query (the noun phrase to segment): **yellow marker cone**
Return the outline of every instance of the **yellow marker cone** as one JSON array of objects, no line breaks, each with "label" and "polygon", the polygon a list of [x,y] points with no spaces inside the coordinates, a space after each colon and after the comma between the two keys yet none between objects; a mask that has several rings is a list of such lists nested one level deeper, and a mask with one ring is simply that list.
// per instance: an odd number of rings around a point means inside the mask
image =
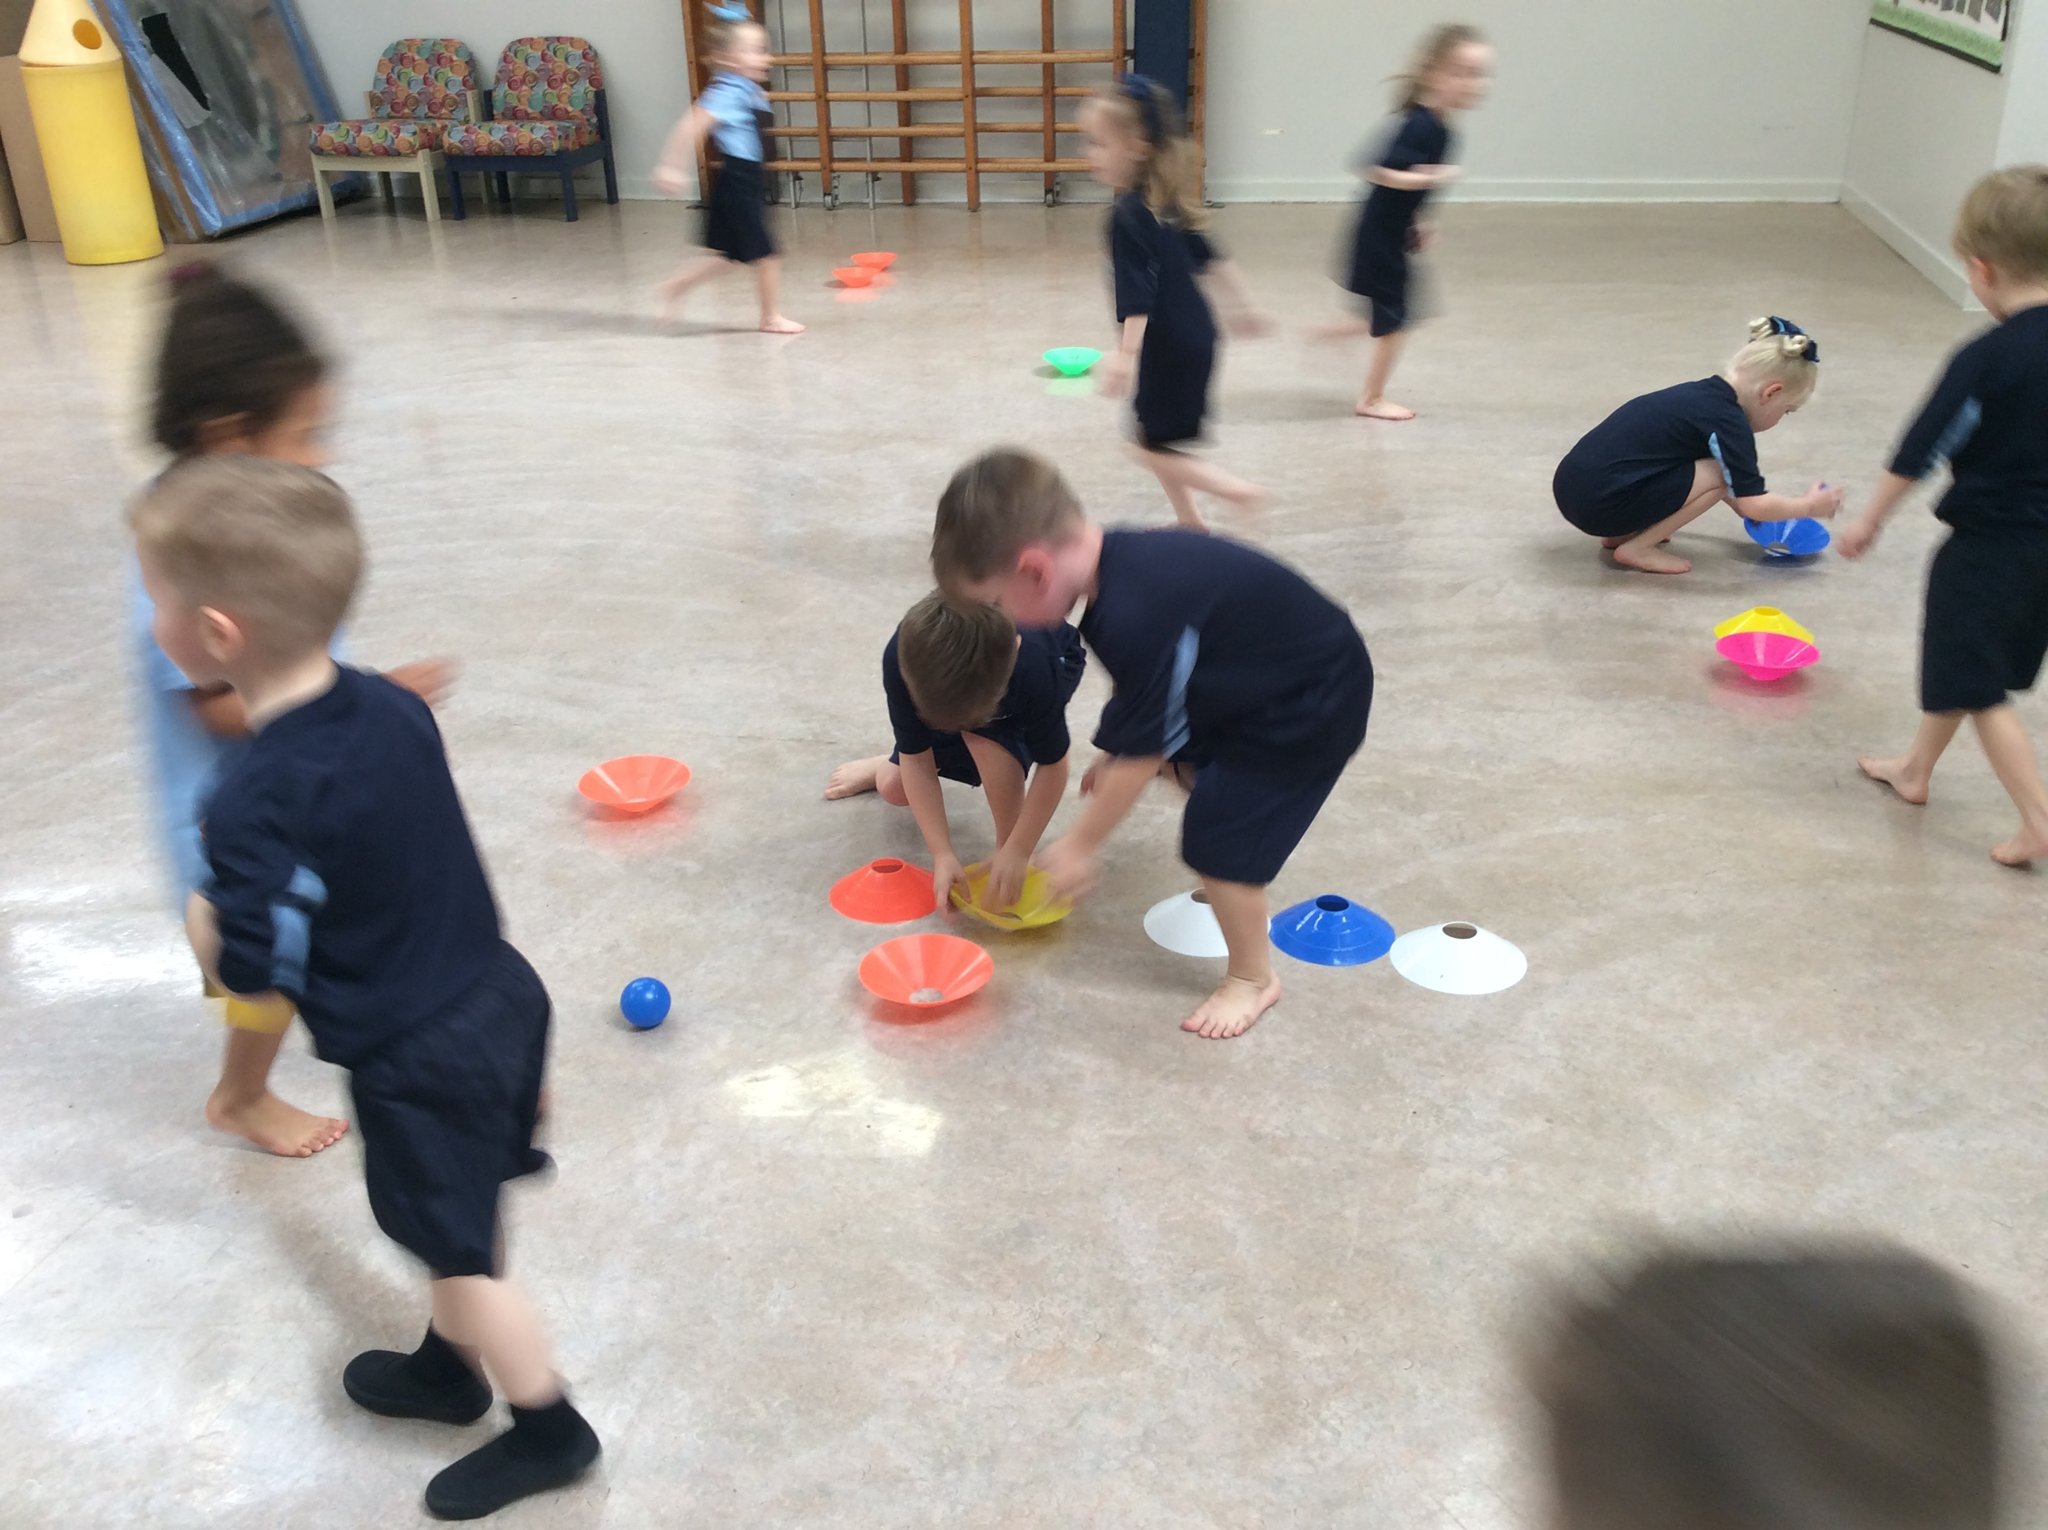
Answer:
[{"label": "yellow marker cone", "polygon": [[122,55],[85,0],[36,0],[20,52],[24,84],[67,260],[80,265],[111,264],[153,258],[164,251],[129,94]]}]

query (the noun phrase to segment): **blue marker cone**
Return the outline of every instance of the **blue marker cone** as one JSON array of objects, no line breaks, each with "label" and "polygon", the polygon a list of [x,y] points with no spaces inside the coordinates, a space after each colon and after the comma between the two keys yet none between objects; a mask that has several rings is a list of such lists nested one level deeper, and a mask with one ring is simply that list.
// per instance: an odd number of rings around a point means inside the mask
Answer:
[{"label": "blue marker cone", "polygon": [[1748,535],[1774,558],[1810,557],[1826,549],[1831,543],[1830,533],[1819,521],[1805,519],[1765,522],[1744,522]]},{"label": "blue marker cone", "polygon": [[1270,932],[1274,945],[1285,954],[1305,963],[1335,967],[1364,965],[1385,956],[1395,941],[1394,927],[1371,910],[1339,895],[1327,894],[1284,910],[1271,921]]}]

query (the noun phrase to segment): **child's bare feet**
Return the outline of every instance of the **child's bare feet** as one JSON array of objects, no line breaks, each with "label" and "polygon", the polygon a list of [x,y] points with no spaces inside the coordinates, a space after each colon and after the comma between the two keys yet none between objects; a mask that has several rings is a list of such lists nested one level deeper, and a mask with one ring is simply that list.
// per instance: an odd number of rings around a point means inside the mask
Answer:
[{"label": "child's bare feet", "polygon": [[1227,975],[1222,984],[1181,1026],[1183,1030],[1211,1039],[1226,1039],[1238,1036],[1250,1028],[1282,997],[1283,989],[1277,976],[1269,974],[1263,981]]},{"label": "child's bare feet", "polygon": [[763,319],[759,327],[762,333],[780,335],[795,335],[805,332],[806,326],[779,314],[774,314]]},{"label": "child's bare feet", "polygon": [[833,771],[823,795],[826,800],[840,800],[876,790],[879,772],[887,762],[887,756],[877,756],[846,762]]},{"label": "child's bare feet", "polygon": [[1995,847],[1990,852],[1993,859],[2001,865],[2014,868],[2024,867],[2036,860],[2048,860],[2048,828],[2023,823],[2021,830],[2014,838]]},{"label": "child's bare feet", "polygon": [[253,1101],[235,1102],[224,1098],[218,1090],[209,1098],[205,1111],[207,1121],[216,1129],[238,1135],[260,1149],[279,1156],[307,1158],[331,1145],[347,1132],[347,1124],[339,1119],[321,1117],[287,1104],[267,1090]]},{"label": "child's bare feet", "polygon": [[1416,410],[1396,404],[1384,398],[1362,398],[1355,407],[1355,414],[1360,417],[1397,422],[1411,421],[1416,418]]},{"label": "child's bare feet", "polygon": [[1906,758],[1885,758],[1862,756],[1857,761],[1860,771],[1869,778],[1886,785],[1902,800],[1914,805],[1925,805],[1929,797],[1931,777],[1925,774],[1915,774],[1909,769],[1910,760]]},{"label": "child's bare feet", "polygon": [[1634,542],[1625,542],[1611,550],[1616,562],[1626,567],[1649,573],[1668,575],[1682,575],[1691,571],[1692,565],[1688,560],[1661,550],[1661,546],[1644,547]]}]

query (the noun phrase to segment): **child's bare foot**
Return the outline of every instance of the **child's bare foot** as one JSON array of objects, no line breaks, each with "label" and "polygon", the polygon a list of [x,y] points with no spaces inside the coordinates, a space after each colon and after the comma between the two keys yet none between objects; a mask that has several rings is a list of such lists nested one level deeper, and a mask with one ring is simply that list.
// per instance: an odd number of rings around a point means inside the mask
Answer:
[{"label": "child's bare foot", "polygon": [[252,1102],[229,1102],[216,1091],[206,1104],[206,1119],[216,1129],[238,1135],[260,1149],[279,1156],[310,1157],[340,1139],[348,1129],[345,1121],[318,1116],[287,1104],[267,1090]]},{"label": "child's bare foot", "polygon": [[1385,398],[1362,398],[1355,407],[1355,414],[1360,417],[1399,422],[1411,421],[1417,417],[1413,409],[1393,403]]},{"label": "child's bare foot", "polygon": [[1229,504],[1242,511],[1256,512],[1265,508],[1271,500],[1271,492],[1257,485],[1246,483],[1223,496]]},{"label": "child's bare foot", "polygon": [[776,313],[761,320],[759,328],[762,333],[780,335],[793,335],[805,332],[806,326]]},{"label": "child's bare foot", "polygon": [[1626,567],[1649,573],[1668,575],[1682,575],[1691,571],[1692,565],[1688,560],[1660,550],[1662,546],[1644,547],[1632,542],[1625,542],[1611,550],[1616,562]]},{"label": "child's bare foot", "polygon": [[1868,756],[1858,757],[1858,767],[1866,777],[1886,785],[1902,800],[1914,805],[1925,805],[1929,797],[1931,777],[1925,774],[1915,774],[1909,770],[1910,761],[1905,758],[1890,759]]},{"label": "child's bare foot", "polygon": [[1995,847],[1990,852],[1993,859],[2001,865],[2016,868],[2024,867],[2036,860],[2048,860],[2048,829],[2040,826],[2023,824],[2020,832],[2014,838]]},{"label": "child's bare foot", "polygon": [[1228,1039],[1242,1034],[1283,997],[1283,988],[1277,976],[1270,975],[1263,981],[1227,976],[1222,984],[1181,1026],[1182,1030],[1213,1039]]},{"label": "child's bare foot", "polygon": [[823,795],[826,800],[841,800],[876,790],[880,770],[888,762],[885,755],[845,762],[833,771]]}]

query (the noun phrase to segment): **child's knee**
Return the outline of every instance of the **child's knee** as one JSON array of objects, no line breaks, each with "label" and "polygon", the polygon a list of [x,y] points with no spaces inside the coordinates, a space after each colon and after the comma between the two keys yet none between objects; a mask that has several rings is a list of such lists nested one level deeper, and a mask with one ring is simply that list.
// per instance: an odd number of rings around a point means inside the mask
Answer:
[{"label": "child's knee", "polygon": [[908,807],[908,797],[904,787],[900,768],[893,764],[886,764],[877,772],[876,789],[880,797],[891,804],[900,807]]}]

